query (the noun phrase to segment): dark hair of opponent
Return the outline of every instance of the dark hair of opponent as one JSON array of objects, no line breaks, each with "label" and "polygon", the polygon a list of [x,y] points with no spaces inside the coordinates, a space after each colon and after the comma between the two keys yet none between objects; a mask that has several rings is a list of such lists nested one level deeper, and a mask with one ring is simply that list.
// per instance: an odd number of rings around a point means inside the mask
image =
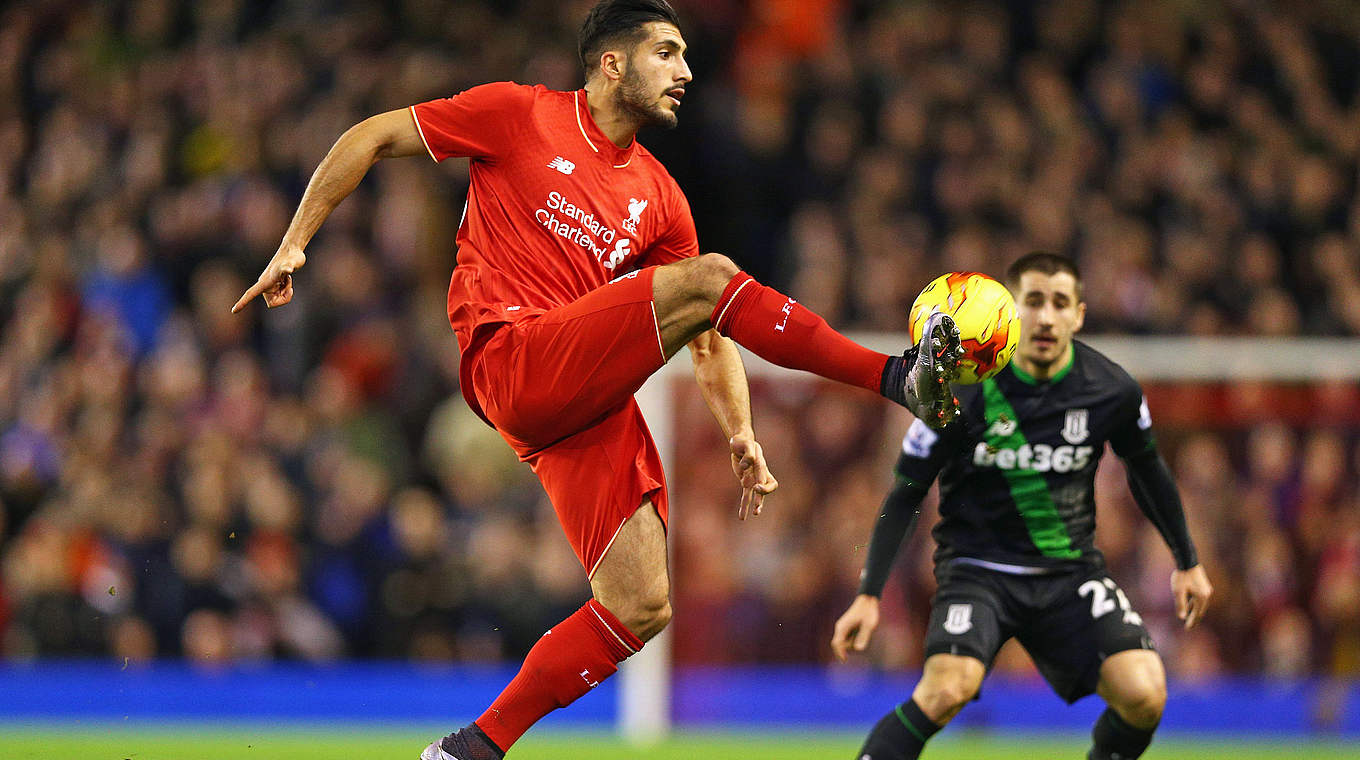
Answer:
[{"label": "dark hair of opponent", "polygon": [[1062,272],[1070,273],[1076,281],[1078,301],[1082,298],[1082,280],[1078,264],[1070,257],[1043,251],[1037,251],[1024,255],[1009,266],[1006,273],[1006,283],[1013,289],[1018,287],[1021,275],[1030,271],[1036,271],[1050,276]]}]

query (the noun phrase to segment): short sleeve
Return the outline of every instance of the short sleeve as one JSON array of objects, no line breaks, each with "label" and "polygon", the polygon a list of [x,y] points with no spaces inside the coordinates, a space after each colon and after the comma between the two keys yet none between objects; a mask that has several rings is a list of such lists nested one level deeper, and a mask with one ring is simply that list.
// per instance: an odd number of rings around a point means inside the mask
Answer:
[{"label": "short sleeve", "polygon": [[642,265],[649,266],[667,264],[698,255],[699,251],[696,228],[694,223],[690,206],[684,194],[676,186],[673,193],[673,200],[668,204],[669,212],[668,226],[666,230],[650,248]]},{"label": "short sleeve", "polygon": [[912,422],[902,442],[902,450],[895,468],[896,475],[910,482],[921,490],[926,491],[948,461],[960,448],[964,425],[960,423],[950,425],[941,430],[934,430],[918,419]]},{"label": "short sleeve", "polygon": [[512,145],[516,129],[525,122],[533,100],[533,88],[508,82],[497,82],[473,87],[452,97],[429,101],[411,106],[410,110],[427,149],[433,159],[439,161],[452,157],[463,157],[491,160],[506,153]]},{"label": "short sleeve", "polygon": [[1156,445],[1152,430],[1152,422],[1147,400],[1140,386],[1131,378],[1127,378],[1127,382],[1118,414],[1115,420],[1110,440],[1111,446],[1116,455],[1125,458],[1153,449]]}]

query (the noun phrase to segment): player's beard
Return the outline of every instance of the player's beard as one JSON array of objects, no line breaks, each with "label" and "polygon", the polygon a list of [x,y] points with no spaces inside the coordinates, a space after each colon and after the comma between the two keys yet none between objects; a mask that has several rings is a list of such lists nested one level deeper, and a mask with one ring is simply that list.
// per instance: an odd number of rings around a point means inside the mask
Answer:
[{"label": "player's beard", "polygon": [[658,97],[652,95],[646,81],[634,67],[629,66],[620,80],[616,95],[616,102],[622,111],[633,117],[638,122],[639,127],[658,126],[673,128],[679,123],[676,114],[670,109],[663,106]]}]

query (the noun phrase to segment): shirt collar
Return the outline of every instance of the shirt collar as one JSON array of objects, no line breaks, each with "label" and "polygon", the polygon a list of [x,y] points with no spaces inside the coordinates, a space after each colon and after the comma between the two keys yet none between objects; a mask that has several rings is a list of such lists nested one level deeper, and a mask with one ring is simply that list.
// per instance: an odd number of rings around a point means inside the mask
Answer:
[{"label": "shirt collar", "polygon": [[1016,378],[1029,385],[1052,384],[1056,384],[1066,377],[1070,372],[1075,363],[1075,358],[1076,354],[1075,345],[1073,345],[1069,361],[1057,372],[1050,378],[1044,381],[1040,381],[1022,369],[1017,363],[1011,362],[1008,366]]},{"label": "shirt collar", "polygon": [[635,152],[637,141],[635,136],[625,148],[619,148],[599,128],[589,110],[586,90],[580,89],[573,93],[575,113],[578,127],[580,132],[592,151],[602,156],[615,168],[624,168],[630,164]]}]

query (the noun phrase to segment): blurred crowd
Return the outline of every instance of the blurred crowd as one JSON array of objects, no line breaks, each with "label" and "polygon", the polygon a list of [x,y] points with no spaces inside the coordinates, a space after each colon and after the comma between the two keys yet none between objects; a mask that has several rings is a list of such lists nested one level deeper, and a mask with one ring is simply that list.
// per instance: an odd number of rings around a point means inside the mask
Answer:
[{"label": "blurred crowd", "polygon": [[[322,3],[311,0],[19,0],[0,7],[0,653],[9,658],[100,653],[131,660],[173,655],[205,660],[373,656],[482,661],[515,658],[589,592],[537,482],[458,396],[458,351],[445,317],[445,295],[466,181],[465,163],[381,162],[313,240],[294,303],[277,311],[228,311],[275,249],[310,173],[339,134],[363,117],[501,78],[571,89],[581,82],[573,37],[590,1]],[[1360,20],[1345,4],[1070,0],[967,3],[720,0],[679,4],[697,83],[676,131],[643,135],[689,193],[705,250],[720,250],[847,329],[898,331],[914,293],[940,270],[996,271],[1035,246],[1076,255],[1087,271],[1088,329],[1113,333],[1360,335],[1360,207],[1355,170],[1360,141]],[[1182,644],[1202,649],[1193,667],[1256,672],[1354,669],[1357,556],[1354,443],[1343,434],[1264,427],[1238,452],[1224,431],[1186,435],[1177,464],[1202,544],[1227,543],[1212,569],[1224,599],[1213,626]],[[737,564],[687,561],[690,534],[730,543],[729,492],[678,491],[679,652],[692,660],[825,660],[825,631],[853,587],[862,543],[901,431],[878,408],[818,395],[761,402],[762,435],[799,465],[783,482],[780,511],[742,535]],[[1133,521],[1109,549],[1150,615],[1161,602],[1166,559]],[[684,466],[715,469],[702,482],[729,483],[720,447]],[[913,612],[923,609],[924,586],[909,582],[902,597]],[[1245,635],[1253,648],[1217,647]]]}]

